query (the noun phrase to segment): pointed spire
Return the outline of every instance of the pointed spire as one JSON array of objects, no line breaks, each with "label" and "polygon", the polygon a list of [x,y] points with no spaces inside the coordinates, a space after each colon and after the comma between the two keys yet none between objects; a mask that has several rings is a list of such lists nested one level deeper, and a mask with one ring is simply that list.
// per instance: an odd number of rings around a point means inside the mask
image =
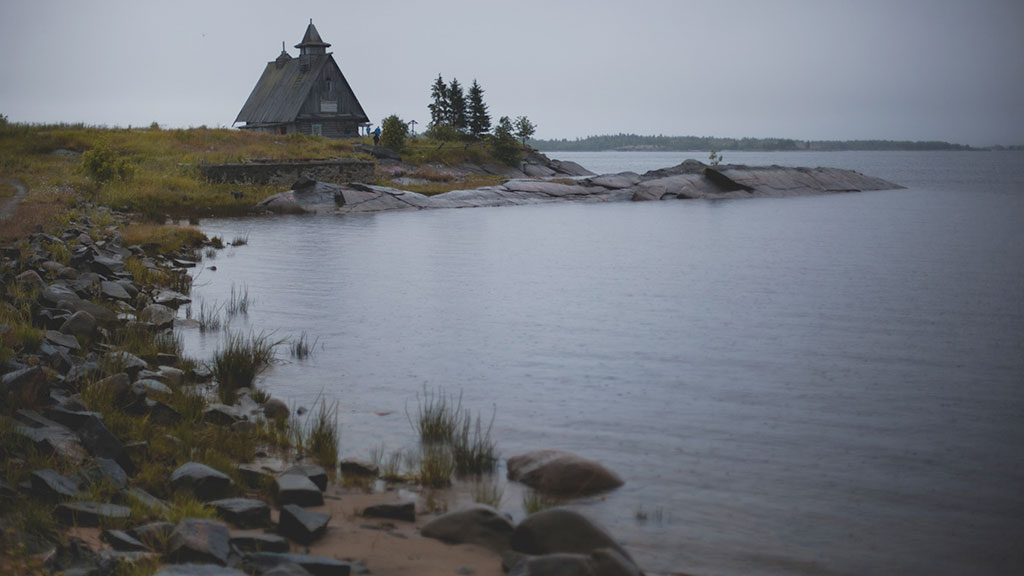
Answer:
[{"label": "pointed spire", "polygon": [[301,43],[294,46],[300,49],[300,55],[313,54],[322,54],[326,53],[326,49],[332,45],[324,42],[320,36],[311,19],[306,30]]}]

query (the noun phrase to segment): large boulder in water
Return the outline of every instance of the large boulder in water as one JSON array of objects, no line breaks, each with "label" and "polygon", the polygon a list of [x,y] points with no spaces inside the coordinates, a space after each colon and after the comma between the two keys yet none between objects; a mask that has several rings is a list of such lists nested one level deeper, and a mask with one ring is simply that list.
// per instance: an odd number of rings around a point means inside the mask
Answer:
[{"label": "large boulder in water", "polygon": [[508,471],[507,475],[510,480],[521,482],[541,492],[575,496],[584,496],[607,491],[621,486],[625,483],[617,474],[598,463],[568,452],[552,450],[542,450],[527,453],[509,458],[507,464]]},{"label": "large boulder in water", "polygon": [[562,508],[555,508],[542,511],[527,517],[516,527],[511,540],[512,549],[525,554],[540,555],[563,553],[588,555],[600,549],[611,549],[629,559],[629,554],[603,529],[578,512]]}]

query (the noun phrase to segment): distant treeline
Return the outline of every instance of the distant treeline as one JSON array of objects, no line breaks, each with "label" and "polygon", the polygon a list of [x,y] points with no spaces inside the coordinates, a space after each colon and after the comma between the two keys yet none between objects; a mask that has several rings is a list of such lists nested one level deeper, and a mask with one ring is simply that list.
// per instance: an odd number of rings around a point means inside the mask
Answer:
[{"label": "distant treeline", "polygon": [[882,151],[905,150],[971,150],[971,146],[938,141],[844,140],[800,140],[780,138],[728,138],[685,136],[644,136],[633,134],[591,136],[577,139],[531,140],[529,144],[542,151],[690,151],[713,150],[750,151],[789,151],[806,150],[829,151],[864,150]]}]

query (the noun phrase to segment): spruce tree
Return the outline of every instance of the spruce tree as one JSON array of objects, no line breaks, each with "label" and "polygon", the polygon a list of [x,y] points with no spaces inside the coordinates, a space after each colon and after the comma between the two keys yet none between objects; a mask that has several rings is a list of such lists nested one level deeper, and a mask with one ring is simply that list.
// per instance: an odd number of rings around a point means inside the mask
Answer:
[{"label": "spruce tree", "polygon": [[484,90],[481,88],[476,79],[474,79],[469,91],[468,117],[469,131],[473,137],[478,139],[489,132],[491,127],[491,119],[488,112],[488,108],[483,99]]},{"label": "spruce tree", "polygon": [[465,95],[462,87],[458,80],[453,78],[448,88],[449,118],[448,124],[460,133],[464,133],[468,127],[467,108]]},{"label": "spruce tree", "polygon": [[438,77],[431,87],[431,93],[432,103],[428,105],[431,115],[431,125],[435,127],[439,127],[447,124],[450,116],[450,110],[451,106],[449,97],[448,88],[440,73]]}]

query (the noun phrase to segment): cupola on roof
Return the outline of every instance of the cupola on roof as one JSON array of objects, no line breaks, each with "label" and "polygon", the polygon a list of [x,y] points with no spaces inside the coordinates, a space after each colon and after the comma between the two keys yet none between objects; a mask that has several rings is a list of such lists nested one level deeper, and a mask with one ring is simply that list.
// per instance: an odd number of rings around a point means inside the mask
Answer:
[{"label": "cupola on roof", "polygon": [[299,48],[302,54],[325,53],[326,49],[332,45],[324,42],[320,36],[316,28],[313,23],[311,18],[310,22],[306,30],[301,43],[296,45],[295,48]]}]

